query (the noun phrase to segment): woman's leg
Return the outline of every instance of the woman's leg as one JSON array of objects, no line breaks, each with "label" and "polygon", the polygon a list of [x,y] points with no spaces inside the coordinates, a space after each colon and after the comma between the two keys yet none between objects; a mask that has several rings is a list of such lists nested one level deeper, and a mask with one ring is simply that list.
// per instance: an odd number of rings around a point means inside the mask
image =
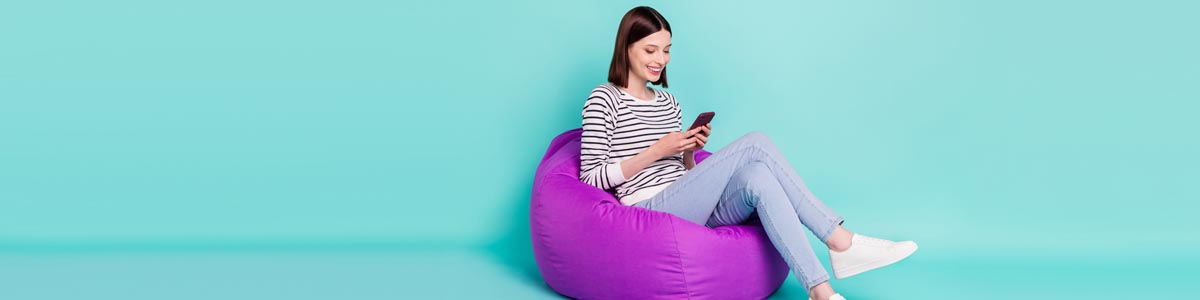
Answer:
[{"label": "woman's leg", "polygon": [[777,147],[763,134],[754,132],[744,136],[722,149],[714,157],[727,153],[747,153],[743,155],[734,155],[762,161],[767,165],[787,194],[801,221],[807,227],[830,248],[830,260],[836,277],[840,279],[892,264],[906,258],[917,250],[917,244],[912,241],[895,242],[888,240],[873,238],[853,233],[840,226],[842,219],[815,197],[791,167]]},{"label": "woman's leg", "polygon": [[[753,213],[758,212],[773,243],[805,287],[821,296],[814,299],[825,299],[833,292],[827,283],[828,275],[807,243],[806,236],[801,228],[807,227],[825,241],[842,220],[808,191],[786,161],[779,161],[782,155],[773,156],[768,152],[775,147],[760,133],[751,133],[725,147],[688,172],[665,190],[649,199],[633,204],[640,207],[671,213],[698,224],[704,224],[712,227],[743,222]],[[760,197],[748,197],[745,193],[753,193]]]},{"label": "woman's leg", "polygon": [[[639,202],[640,206],[662,211],[668,211],[698,224],[706,224],[717,204],[726,186],[736,170],[752,162],[760,162],[768,168],[785,193],[800,221],[823,242],[832,245],[839,243],[830,243],[831,237],[841,237],[840,233],[845,233],[846,242],[849,243],[849,231],[838,230],[843,219],[811,193],[782,154],[766,136],[757,132],[752,132],[743,136],[721,149],[689,171],[677,181],[652,198]],[[677,198],[685,198],[679,201],[665,201]]]},{"label": "woman's leg", "polygon": [[712,227],[741,223],[748,219],[752,214],[757,213],[769,238],[807,291],[829,280],[829,276],[812,249],[808,243],[804,228],[784,190],[765,163],[757,161],[752,161],[739,169],[732,175],[706,225]]},{"label": "woman's leg", "polygon": [[[721,202],[734,179],[735,174],[744,166],[752,164],[760,165],[754,168],[767,169],[785,195],[796,218],[834,251],[830,255],[839,279],[893,263],[909,255],[916,250],[916,244],[910,241],[899,243],[865,237],[880,242],[863,246],[851,247],[852,239],[858,240],[860,236],[841,228],[842,219],[812,194],[781,153],[764,134],[753,132],[734,141],[699,164],[662,192],[634,205],[655,210],[669,212],[695,223],[710,225],[737,221],[739,216],[749,217],[747,213],[720,208],[725,216],[711,220],[718,211],[718,204],[729,205]],[[822,281],[814,286],[810,285],[813,279],[797,274],[814,299],[828,299],[833,293],[827,282]],[[811,249],[804,247],[787,247],[791,243],[783,241],[803,234],[784,234],[788,229],[775,230],[779,235],[779,243],[772,239],[778,249],[782,244],[787,250],[780,249],[781,253],[795,252],[804,249],[811,253]],[[793,270],[803,273],[803,255],[792,255]],[[786,228],[787,221],[775,221],[771,227]],[[768,226],[764,216],[769,213],[758,214],[764,221],[764,227]],[[857,268],[839,268],[838,262],[843,266],[861,266]],[[776,205],[771,210],[777,212],[782,205]],[[772,181],[765,178],[752,181]],[[824,275],[824,269],[820,267],[820,273]]]}]

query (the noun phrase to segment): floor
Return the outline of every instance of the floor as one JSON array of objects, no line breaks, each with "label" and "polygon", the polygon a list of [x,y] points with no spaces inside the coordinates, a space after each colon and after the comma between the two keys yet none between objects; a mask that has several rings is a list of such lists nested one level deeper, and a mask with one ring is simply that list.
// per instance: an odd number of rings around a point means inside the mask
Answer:
[{"label": "floor", "polygon": [[[300,249],[200,250],[176,249],[76,251],[18,251],[0,252],[0,299],[438,299],[563,299],[543,284],[535,267],[503,258],[483,250],[445,248],[433,250],[391,249]],[[942,260],[916,255],[899,264],[832,283],[849,299],[1191,299],[1200,289],[1197,264],[1009,261],[982,258]],[[806,299],[802,288],[790,277],[771,299]]]}]

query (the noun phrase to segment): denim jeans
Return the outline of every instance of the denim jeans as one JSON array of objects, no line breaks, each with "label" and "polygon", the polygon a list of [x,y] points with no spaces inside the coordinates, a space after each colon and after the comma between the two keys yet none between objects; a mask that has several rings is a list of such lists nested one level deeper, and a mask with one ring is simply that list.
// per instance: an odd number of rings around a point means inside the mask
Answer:
[{"label": "denim jeans", "polygon": [[753,132],[741,137],[704,160],[661,192],[648,199],[632,204],[638,207],[670,213],[693,222],[711,227],[743,223],[756,211],[769,238],[806,290],[829,279],[829,275],[816,256],[803,229],[807,228],[824,243],[833,231],[844,220],[813,195],[773,143],[763,133]]}]

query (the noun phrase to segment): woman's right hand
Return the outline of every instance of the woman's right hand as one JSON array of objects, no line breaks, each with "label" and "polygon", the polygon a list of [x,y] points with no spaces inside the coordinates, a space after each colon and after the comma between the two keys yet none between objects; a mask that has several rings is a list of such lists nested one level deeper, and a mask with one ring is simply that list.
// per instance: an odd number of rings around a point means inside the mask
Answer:
[{"label": "woman's right hand", "polygon": [[692,148],[697,144],[697,138],[693,136],[697,134],[705,127],[699,127],[688,131],[680,132],[672,132],[667,134],[662,137],[654,144],[650,146],[648,150],[654,151],[655,155],[661,159],[661,158],[675,155]]}]

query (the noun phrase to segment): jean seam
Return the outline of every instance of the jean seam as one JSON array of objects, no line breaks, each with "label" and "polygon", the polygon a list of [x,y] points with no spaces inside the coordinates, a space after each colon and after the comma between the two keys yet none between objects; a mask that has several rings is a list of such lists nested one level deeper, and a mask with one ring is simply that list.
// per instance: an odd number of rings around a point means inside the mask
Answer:
[{"label": "jean seam", "polygon": [[[801,277],[801,281],[807,284],[808,280],[808,276],[799,268],[794,256],[791,253],[791,251],[784,251],[780,254],[787,256],[787,262],[790,264],[789,267],[791,269]],[[764,222],[768,223],[767,225],[774,228],[774,223],[769,218],[759,218]],[[757,212],[761,214],[765,210],[761,210],[756,208]],[[779,236],[778,231],[775,235]],[[810,287],[806,287],[806,291],[807,289]],[[779,237],[782,239],[782,236]]]},{"label": "jean seam", "polygon": [[844,223],[844,218],[839,217],[832,220],[834,221],[831,226],[827,226],[830,228],[824,232],[824,239],[823,237],[821,241],[827,243],[832,234],[832,232],[836,230],[837,226],[832,226],[835,225],[840,225],[843,221]]},{"label": "jean seam", "polygon": [[817,285],[823,282],[828,282],[829,278],[828,274],[824,274],[806,282],[805,283],[806,288],[806,292],[810,290]]}]

